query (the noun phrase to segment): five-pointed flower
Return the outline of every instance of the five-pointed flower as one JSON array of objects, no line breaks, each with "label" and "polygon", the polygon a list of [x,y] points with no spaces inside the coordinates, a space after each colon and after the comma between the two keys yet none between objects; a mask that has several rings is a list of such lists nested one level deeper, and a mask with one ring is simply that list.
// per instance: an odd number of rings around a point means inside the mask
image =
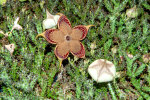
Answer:
[{"label": "five-pointed flower", "polygon": [[85,51],[84,47],[80,41],[81,40],[83,40],[86,36],[88,32],[89,27],[93,25],[83,26],[85,25],[80,25],[76,26],[73,28],[72,29],[71,24],[70,22],[66,16],[60,13],[59,12],[60,17],[58,21],[58,29],[49,29],[44,32],[41,34],[37,35],[37,37],[39,36],[43,36],[49,43],[53,44],[57,44],[54,53],[55,51],[55,55],[59,58],[57,59],[63,60],[67,58],[69,54],[70,51],[74,56],[75,56],[79,58],[84,58],[85,56]]}]

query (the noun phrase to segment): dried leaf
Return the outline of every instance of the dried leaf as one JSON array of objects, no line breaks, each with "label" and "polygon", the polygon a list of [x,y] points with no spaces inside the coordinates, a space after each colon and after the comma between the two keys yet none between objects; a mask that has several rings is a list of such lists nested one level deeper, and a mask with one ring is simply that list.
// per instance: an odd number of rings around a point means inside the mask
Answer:
[{"label": "dried leaf", "polygon": [[19,18],[18,16],[14,22],[13,29],[12,27],[11,33],[14,29],[18,30],[22,30],[22,26],[18,24]]},{"label": "dried leaf", "polygon": [[15,47],[15,45],[14,44],[11,44],[3,46],[9,51],[11,55],[13,54]]}]

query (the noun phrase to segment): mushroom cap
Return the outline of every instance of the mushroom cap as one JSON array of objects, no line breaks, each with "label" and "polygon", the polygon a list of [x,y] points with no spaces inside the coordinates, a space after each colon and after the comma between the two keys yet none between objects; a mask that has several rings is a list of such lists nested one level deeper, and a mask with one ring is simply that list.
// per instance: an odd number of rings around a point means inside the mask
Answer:
[{"label": "mushroom cap", "polygon": [[113,63],[107,60],[103,59],[99,59],[93,62],[93,63],[89,65],[88,70],[89,73],[94,80],[100,83],[101,82],[106,82],[111,81],[115,78],[116,70],[116,69]]}]

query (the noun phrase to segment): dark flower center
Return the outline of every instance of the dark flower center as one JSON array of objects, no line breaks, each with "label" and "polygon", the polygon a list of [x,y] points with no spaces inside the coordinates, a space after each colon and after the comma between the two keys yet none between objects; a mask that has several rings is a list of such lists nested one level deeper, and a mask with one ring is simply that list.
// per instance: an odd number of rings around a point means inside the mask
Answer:
[{"label": "dark flower center", "polygon": [[69,41],[70,41],[71,37],[70,39],[70,36],[66,36],[66,40]]}]

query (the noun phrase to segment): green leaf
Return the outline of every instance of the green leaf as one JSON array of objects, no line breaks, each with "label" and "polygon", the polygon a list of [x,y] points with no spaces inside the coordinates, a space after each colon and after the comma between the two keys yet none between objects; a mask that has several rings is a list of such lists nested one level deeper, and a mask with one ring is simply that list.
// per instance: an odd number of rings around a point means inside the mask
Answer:
[{"label": "green leaf", "polygon": [[116,19],[118,19],[114,16],[111,16],[110,19],[110,24],[111,22],[110,27],[112,31],[112,34],[114,34],[116,29],[116,24],[115,26],[116,22]]},{"label": "green leaf", "polygon": [[[134,70],[132,70],[133,67],[132,66],[133,66],[134,61],[138,58],[138,56],[134,56],[131,60],[126,54],[124,54],[127,62],[127,74],[128,76],[133,77],[134,75],[133,75],[133,72]],[[135,68],[136,66],[134,66]],[[134,68],[134,69],[136,69]]]},{"label": "green leaf", "polygon": [[131,78],[131,82],[136,89],[139,90],[141,89],[140,82],[140,80],[135,78]]},{"label": "green leaf", "polygon": [[141,74],[145,68],[147,66],[144,64],[142,64],[136,71],[134,74],[135,77]]},{"label": "green leaf", "polygon": [[143,86],[142,89],[147,92],[150,92],[150,87],[146,86]]},{"label": "green leaf", "polygon": [[108,0],[104,0],[104,4],[107,9],[109,12],[113,12],[113,9],[109,1]]},{"label": "green leaf", "polygon": [[142,92],[139,93],[146,99],[144,100],[150,100],[150,98],[149,94]]},{"label": "green leaf", "polygon": [[107,53],[108,55],[108,52],[112,43],[112,39],[109,39],[104,45],[105,56]]},{"label": "green leaf", "polygon": [[147,3],[143,3],[143,5],[146,9],[150,10],[150,5]]},{"label": "green leaf", "polygon": [[117,100],[115,93],[113,90],[114,90],[111,85],[112,84],[108,83],[109,90],[112,96],[112,100]]}]

